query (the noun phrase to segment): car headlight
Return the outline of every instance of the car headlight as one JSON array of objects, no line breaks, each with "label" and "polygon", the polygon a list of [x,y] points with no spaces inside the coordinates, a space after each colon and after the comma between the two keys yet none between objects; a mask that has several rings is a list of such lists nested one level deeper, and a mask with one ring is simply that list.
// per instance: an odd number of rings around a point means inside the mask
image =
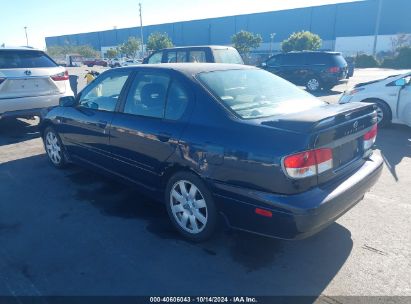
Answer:
[{"label": "car headlight", "polygon": [[364,88],[355,88],[351,90],[345,92],[344,95],[351,96],[356,94],[366,89]]}]

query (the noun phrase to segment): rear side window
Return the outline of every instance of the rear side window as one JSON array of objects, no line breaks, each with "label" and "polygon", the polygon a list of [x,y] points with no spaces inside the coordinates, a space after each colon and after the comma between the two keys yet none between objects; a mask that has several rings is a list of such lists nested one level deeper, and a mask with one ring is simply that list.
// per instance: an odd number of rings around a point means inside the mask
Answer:
[{"label": "rear side window", "polygon": [[237,50],[233,49],[215,49],[213,50],[214,58],[216,63],[238,64],[244,64],[243,60],[242,59]]},{"label": "rear side window", "polygon": [[172,120],[177,120],[181,118],[184,113],[186,108],[188,104],[188,97],[187,93],[181,85],[177,82],[173,81],[168,91],[168,95],[166,105],[165,118]]},{"label": "rear side window", "polygon": [[282,64],[280,65],[284,65],[295,66],[302,65],[306,64],[305,59],[305,54],[294,54],[291,53],[284,55],[282,59]]},{"label": "rear side window", "polygon": [[2,50],[0,53],[0,69],[6,69],[29,68],[42,68],[55,67],[58,65],[44,53],[40,51],[34,51],[6,50]]},{"label": "rear side window", "polygon": [[206,62],[206,56],[205,51],[190,51],[189,54],[189,62],[198,63],[202,63]]},{"label": "rear side window", "polygon": [[347,66],[347,63],[345,59],[342,55],[332,55],[331,58],[332,62],[338,66]]},{"label": "rear side window", "polygon": [[162,58],[163,54],[162,52],[159,52],[155,53],[149,58],[148,63],[149,64],[158,64],[162,62]]}]

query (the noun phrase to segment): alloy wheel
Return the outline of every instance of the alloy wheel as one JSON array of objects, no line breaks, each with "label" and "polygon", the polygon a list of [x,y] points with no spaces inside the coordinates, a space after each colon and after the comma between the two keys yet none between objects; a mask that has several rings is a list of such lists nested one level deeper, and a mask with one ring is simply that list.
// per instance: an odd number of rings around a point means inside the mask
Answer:
[{"label": "alloy wheel", "polygon": [[56,165],[60,165],[60,164],[62,160],[62,150],[60,144],[56,135],[53,131],[49,131],[46,136],[45,144],[47,153],[51,161]]},{"label": "alloy wheel", "polygon": [[198,188],[192,183],[186,180],[181,180],[176,182],[171,189],[170,196],[170,205],[173,216],[180,227],[187,232],[193,234],[197,234],[203,231],[206,227],[208,218],[207,205],[204,197]]},{"label": "alloy wheel", "polygon": [[310,79],[307,83],[307,87],[309,90],[310,91],[316,91],[320,88],[320,84],[318,80],[314,78]]}]

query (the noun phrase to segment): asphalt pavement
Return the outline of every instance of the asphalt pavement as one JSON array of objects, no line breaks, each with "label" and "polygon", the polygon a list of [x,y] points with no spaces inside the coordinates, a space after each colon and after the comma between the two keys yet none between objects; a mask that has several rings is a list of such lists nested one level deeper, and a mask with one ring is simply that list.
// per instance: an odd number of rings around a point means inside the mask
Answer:
[{"label": "asphalt pavement", "polygon": [[[144,197],[136,190],[74,165],[65,170],[56,170],[48,161],[41,143],[35,121],[21,120],[0,121],[0,295],[255,295],[299,295],[324,296],[328,303],[341,303],[337,296],[411,296],[411,128],[395,125],[379,131],[376,153],[382,153],[386,165],[379,181],[360,203],[327,229],[308,239],[300,241],[281,241],[229,230],[222,227],[212,240],[201,244],[186,242],[172,229],[164,207]],[[366,80],[384,77],[397,72],[384,70],[357,70],[349,85]],[[335,103],[346,86],[338,86],[330,93],[318,95],[325,100]]]}]

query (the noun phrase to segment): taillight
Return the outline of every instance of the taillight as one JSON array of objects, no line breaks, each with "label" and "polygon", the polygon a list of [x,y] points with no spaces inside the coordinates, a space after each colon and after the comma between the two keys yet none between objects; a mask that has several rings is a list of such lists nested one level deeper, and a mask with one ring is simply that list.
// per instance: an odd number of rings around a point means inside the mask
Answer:
[{"label": "taillight", "polygon": [[4,82],[6,79],[4,78],[0,78],[0,84]]},{"label": "taillight", "polygon": [[377,129],[377,124],[375,124],[370,131],[365,134],[363,138],[364,138],[364,142],[363,147],[364,147],[364,151],[368,150],[373,147],[373,146],[375,143],[377,135],[378,127]]},{"label": "taillight", "polygon": [[62,81],[69,80],[69,76],[68,71],[64,71],[64,72],[51,76],[51,79],[55,81]]},{"label": "taillight", "polygon": [[318,149],[306,151],[296,154],[285,157],[283,161],[283,165],[286,172],[289,177],[297,179],[304,178],[317,175],[322,173],[333,168],[333,158],[332,149],[326,148],[321,148],[323,149]]},{"label": "taillight", "polygon": [[332,73],[336,73],[340,72],[340,67],[332,67],[328,69],[328,72]]}]

